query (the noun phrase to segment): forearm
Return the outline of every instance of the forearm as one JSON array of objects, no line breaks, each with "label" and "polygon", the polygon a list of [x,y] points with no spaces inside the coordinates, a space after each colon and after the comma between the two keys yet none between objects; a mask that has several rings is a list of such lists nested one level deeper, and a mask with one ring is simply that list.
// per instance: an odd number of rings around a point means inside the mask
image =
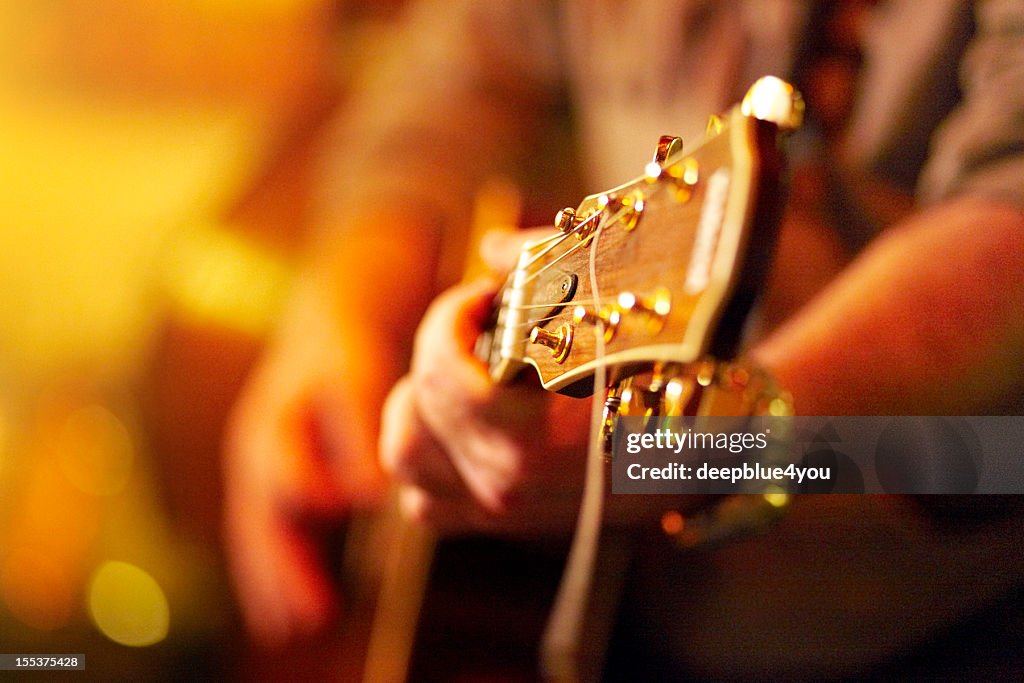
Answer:
[{"label": "forearm", "polygon": [[1024,211],[996,202],[963,199],[942,204],[891,228],[821,294],[751,352],[751,356],[773,372],[793,394],[799,414],[973,414],[1000,408],[1008,396],[1019,394],[1022,384],[1021,354],[1024,349]]},{"label": "forearm", "polygon": [[[753,677],[767,669],[783,676],[844,675],[919,643],[924,634],[937,631],[998,598],[1021,578],[1019,517],[1013,508],[979,526],[940,526],[911,498],[868,496],[802,496],[772,533],[731,544],[709,558],[708,572],[715,577],[691,604],[672,606],[687,615],[679,636],[691,646],[693,667],[715,676],[724,660]],[[1019,210],[997,204],[962,200],[923,212],[887,232],[823,292],[751,352],[790,388],[799,414],[976,414],[990,409],[1021,387],[1021,353],[1024,348],[1024,218]],[[774,581],[752,601],[748,568],[753,566]],[[847,615],[842,628],[822,628],[838,614]],[[763,629],[763,614],[785,615]],[[755,640],[741,635],[758,632]],[[726,659],[741,650],[743,657]]]}]

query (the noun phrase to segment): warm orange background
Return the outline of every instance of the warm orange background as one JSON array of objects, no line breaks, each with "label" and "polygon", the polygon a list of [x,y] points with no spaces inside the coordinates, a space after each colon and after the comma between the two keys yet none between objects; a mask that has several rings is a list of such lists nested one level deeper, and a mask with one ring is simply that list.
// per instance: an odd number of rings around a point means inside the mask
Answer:
[{"label": "warm orange background", "polygon": [[[280,303],[303,231],[313,132],[327,115],[370,23],[362,12],[357,26],[338,4],[320,0],[57,0],[0,3],[0,235],[0,652],[86,652],[89,671],[97,678],[144,677],[204,652],[233,647],[237,632],[219,548],[217,445],[223,417]],[[225,666],[193,659],[194,673]]]}]

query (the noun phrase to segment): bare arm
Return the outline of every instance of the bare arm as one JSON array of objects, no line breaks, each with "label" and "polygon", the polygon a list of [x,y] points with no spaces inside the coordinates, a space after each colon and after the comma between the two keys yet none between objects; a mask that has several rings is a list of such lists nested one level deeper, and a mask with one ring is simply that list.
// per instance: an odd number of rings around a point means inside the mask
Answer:
[{"label": "bare arm", "polygon": [[[1020,582],[1024,567],[1018,548],[1022,539],[1018,507],[984,525],[938,527],[911,498],[868,496],[803,496],[772,534],[741,540],[705,558],[701,588],[668,604],[643,607],[673,621],[678,647],[692,666],[711,675],[763,675],[768,671],[805,675],[840,674],[880,660],[992,601]],[[879,415],[1020,413],[1024,343],[1024,211],[998,202],[960,199],[920,212],[882,236],[803,309],[750,353],[792,389],[799,414]],[[749,567],[774,579],[752,599]],[[722,671],[723,661],[731,661],[732,669]],[[767,629],[765,615],[776,615]]]},{"label": "bare arm", "polygon": [[1005,401],[1018,399],[1024,372],[1020,359],[1024,348],[1024,212],[1010,205],[989,200],[958,199],[917,214],[885,233],[809,304],[751,353],[755,358],[774,372],[793,393],[801,414],[975,414],[1012,409]]}]

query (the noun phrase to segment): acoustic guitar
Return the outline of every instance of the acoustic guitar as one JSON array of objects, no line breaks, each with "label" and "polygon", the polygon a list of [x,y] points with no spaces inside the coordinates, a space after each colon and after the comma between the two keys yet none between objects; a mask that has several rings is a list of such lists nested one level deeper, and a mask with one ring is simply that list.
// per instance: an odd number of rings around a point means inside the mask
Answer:
[{"label": "acoustic guitar", "polygon": [[[496,382],[510,382],[528,367],[535,371],[545,389],[579,397],[595,394],[602,397],[595,415],[596,469],[610,452],[619,416],[640,416],[780,414],[790,409],[781,394],[765,391],[764,380],[744,367],[723,362],[735,358],[747,318],[768,273],[784,202],[784,135],[801,125],[802,98],[789,84],[769,76],[752,85],[741,104],[710,120],[704,141],[686,146],[678,137],[663,136],[642,176],[557,213],[552,236],[525,246],[496,301],[492,325],[481,337],[476,350]],[[534,680],[537,676],[534,662],[543,621],[529,617],[527,607],[547,607],[555,598],[554,590],[534,590],[532,579],[557,577],[562,570],[564,545],[543,546],[488,540],[493,560],[480,560],[479,548],[464,541],[436,543],[423,532],[409,529],[394,550],[395,561],[384,583],[364,681],[441,679]],[[419,590],[427,583],[441,584],[451,611],[472,614],[478,649],[467,649],[467,629],[453,629],[451,620],[431,614],[438,601]],[[589,600],[587,594],[615,592],[587,581],[570,556],[570,575],[563,584],[560,608]],[[708,517],[689,524],[667,514],[662,526],[686,545],[716,532]],[[564,617],[549,625],[549,642],[594,634]],[[490,582],[490,596],[509,596],[513,604],[506,610],[492,597],[475,598]],[[725,513],[742,526],[747,510],[725,506]],[[524,580],[512,567],[526,558],[531,581]],[[557,678],[587,678],[581,672],[550,671]],[[501,651],[497,666],[479,663]],[[440,656],[441,663],[432,668],[423,662]],[[465,555],[473,556],[472,570],[466,570]],[[576,547],[571,555],[595,555]],[[593,580],[602,581],[600,565]],[[742,506],[765,504],[761,499]]]}]

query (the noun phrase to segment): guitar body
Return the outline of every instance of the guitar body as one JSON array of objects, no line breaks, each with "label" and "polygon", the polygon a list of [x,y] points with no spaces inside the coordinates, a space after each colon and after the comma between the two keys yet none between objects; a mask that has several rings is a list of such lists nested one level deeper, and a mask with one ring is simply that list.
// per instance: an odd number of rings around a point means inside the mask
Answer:
[{"label": "guitar body", "polygon": [[537,681],[537,658],[543,633],[565,563],[570,539],[549,542],[521,541],[482,537],[468,537],[459,539],[444,539],[437,544],[417,630],[408,676],[409,681],[500,681],[505,683]]}]

